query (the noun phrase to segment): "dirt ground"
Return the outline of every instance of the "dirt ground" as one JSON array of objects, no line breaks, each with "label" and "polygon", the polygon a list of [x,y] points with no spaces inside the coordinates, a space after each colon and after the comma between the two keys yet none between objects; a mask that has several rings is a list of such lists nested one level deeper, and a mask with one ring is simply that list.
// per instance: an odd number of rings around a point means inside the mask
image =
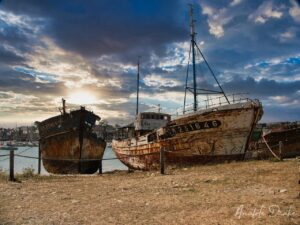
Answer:
[{"label": "dirt ground", "polygon": [[156,172],[136,172],[132,173],[122,172],[101,175],[81,176],[64,176],[34,177],[27,179],[21,178],[21,183],[7,181],[2,177],[0,181],[0,224],[126,224],[300,224],[299,169],[299,160],[293,159],[281,162],[263,161],[253,161],[201,166],[167,170],[167,175],[161,175]]}]

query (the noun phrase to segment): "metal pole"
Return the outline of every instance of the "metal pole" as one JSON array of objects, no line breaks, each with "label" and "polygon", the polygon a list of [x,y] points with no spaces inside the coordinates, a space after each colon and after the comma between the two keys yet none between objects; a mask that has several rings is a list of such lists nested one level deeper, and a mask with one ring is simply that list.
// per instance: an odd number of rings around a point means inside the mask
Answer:
[{"label": "metal pole", "polygon": [[197,91],[196,74],[196,70],[195,53],[195,34],[196,36],[194,24],[195,20],[193,18],[193,5],[191,5],[190,8],[190,18],[191,36],[192,54],[193,72],[193,85],[194,93],[193,91],[194,97],[194,111],[197,111]]},{"label": "metal pole", "polygon": [[137,93],[136,108],[136,115],[138,115],[139,110],[138,106],[139,108],[139,86],[140,72],[139,74],[140,66],[140,56],[138,59],[138,66],[137,81]]},{"label": "metal pole", "polygon": [[39,142],[38,157],[38,173],[40,176],[41,172],[41,153],[40,144],[40,140]]},{"label": "metal pole", "polygon": [[283,160],[282,153],[282,141],[279,141],[279,155],[281,162]]},{"label": "metal pole", "polygon": [[165,174],[165,166],[164,163],[165,165],[164,152],[164,147],[161,147],[160,150],[160,172],[162,175]]},{"label": "metal pole", "polygon": [[104,173],[102,171],[102,160],[100,160],[99,165],[99,174],[100,174]]},{"label": "metal pole", "polygon": [[185,90],[184,99],[183,114],[185,114],[186,110],[186,96],[187,88],[188,78],[189,70],[190,58],[192,45],[190,45],[189,54],[187,69],[186,76]]},{"label": "metal pole", "polygon": [[10,168],[9,177],[9,181],[15,181],[14,174],[14,150],[10,150]]}]

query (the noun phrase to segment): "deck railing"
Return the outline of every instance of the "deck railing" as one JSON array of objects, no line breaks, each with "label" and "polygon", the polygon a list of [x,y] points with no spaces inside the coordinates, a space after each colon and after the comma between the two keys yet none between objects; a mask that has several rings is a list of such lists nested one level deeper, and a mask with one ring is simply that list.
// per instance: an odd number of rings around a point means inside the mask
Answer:
[{"label": "deck railing", "polygon": [[[227,95],[227,99],[226,100],[225,96],[212,97],[212,98],[208,96],[207,99],[204,99],[198,100],[197,105],[197,109],[200,110],[212,108],[220,106],[228,105],[230,103],[230,104],[247,102],[252,101],[252,100],[247,97],[248,93],[234,93],[236,94]],[[193,112],[195,110],[193,109],[194,105],[193,104],[189,104],[184,107],[181,107],[176,110],[176,114],[177,116],[180,115]]]}]

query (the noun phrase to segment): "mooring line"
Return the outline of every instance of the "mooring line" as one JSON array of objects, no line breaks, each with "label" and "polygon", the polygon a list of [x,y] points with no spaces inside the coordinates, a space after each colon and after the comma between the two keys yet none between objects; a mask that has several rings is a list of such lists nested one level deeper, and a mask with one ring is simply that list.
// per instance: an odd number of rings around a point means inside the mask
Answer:
[{"label": "mooring line", "polygon": [[262,138],[270,152],[274,155],[273,156],[279,160],[281,160],[272,150],[265,139],[263,135]]}]

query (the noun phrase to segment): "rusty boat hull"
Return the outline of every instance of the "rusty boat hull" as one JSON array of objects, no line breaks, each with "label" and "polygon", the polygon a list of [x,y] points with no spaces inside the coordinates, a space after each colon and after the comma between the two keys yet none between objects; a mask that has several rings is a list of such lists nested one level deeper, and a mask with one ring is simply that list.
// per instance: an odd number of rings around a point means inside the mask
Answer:
[{"label": "rusty boat hull", "polygon": [[95,123],[95,121],[101,118],[83,108],[69,113],[50,118],[42,122],[38,123],[38,126],[40,134],[40,148],[43,164],[47,172],[57,174],[75,174],[79,173],[84,174],[90,174],[95,173],[98,169],[103,156],[106,145],[106,143],[102,138],[97,138],[96,134],[92,133],[92,128]]},{"label": "rusty boat hull", "polygon": [[112,144],[113,150],[123,163],[130,168],[144,170],[155,170],[159,168],[159,154],[162,147],[165,149],[165,160],[168,165],[193,164],[213,163],[234,160],[241,160],[243,159],[251,137],[254,127],[261,117],[263,112],[260,101],[250,101],[245,103],[238,103],[204,110],[189,114],[186,114],[172,120],[165,126],[150,133],[130,139],[122,140],[114,140]]},{"label": "rusty boat hull", "polygon": [[[83,138],[83,145],[82,152],[80,158],[80,145],[79,136],[78,132],[68,132],[70,133],[59,134],[40,141],[40,148],[44,167],[49,173],[60,174],[74,174],[79,173],[86,174],[90,174],[94,173],[98,170],[100,162],[103,156],[105,148],[105,143],[97,138],[86,134]],[[91,161],[87,159],[96,159]]]},{"label": "rusty boat hull", "polygon": [[[264,135],[264,137],[266,141],[271,148],[274,153],[282,158],[290,158],[300,156],[300,128],[298,127],[296,128],[286,129],[270,131],[270,132]],[[271,153],[268,149],[263,141],[261,141],[258,146],[259,152],[258,156],[256,156],[260,159],[263,159],[273,157]],[[282,142],[282,146],[281,151],[279,149],[279,142]]]}]

